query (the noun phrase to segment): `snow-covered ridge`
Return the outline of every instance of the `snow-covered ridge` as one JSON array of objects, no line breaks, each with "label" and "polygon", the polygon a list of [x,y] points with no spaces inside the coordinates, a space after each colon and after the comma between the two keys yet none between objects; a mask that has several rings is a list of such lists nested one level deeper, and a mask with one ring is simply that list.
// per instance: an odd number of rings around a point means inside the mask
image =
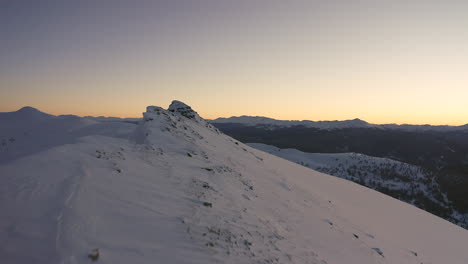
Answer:
[{"label": "snow-covered ridge", "polygon": [[257,116],[235,116],[227,118],[219,118],[209,121],[214,124],[219,123],[219,124],[234,123],[249,126],[266,126],[272,129],[282,127],[303,126],[309,128],[315,128],[328,130],[331,129],[356,128],[368,128],[391,129],[395,129],[411,131],[451,131],[468,130],[468,125],[457,126],[439,125],[441,126],[425,125],[418,125],[404,124],[400,125],[394,124],[372,124],[357,118],[352,120],[334,121],[286,120],[278,120],[270,118]]},{"label": "snow-covered ridge", "polygon": [[412,204],[422,209],[430,210],[461,226],[468,227],[468,215],[464,215],[451,206],[446,194],[439,185],[433,172],[429,171],[417,166],[386,158],[373,157],[357,153],[308,153],[300,151],[296,149],[282,149],[274,146],[258,143],[248,143],[247,145],[257,149],[291,161],[306,167],[331,175],[346,179],[387,194],[402,201]]},{"label": "snow-covered ridge", "polygon": [[468,239],[467,231],[431,214],[354,183],[314,171],[294,163],[251,148],[221,133],[185,105],[175,102],[168,110],[155,106],[148,107],[139,123],[97,121],[79,117],[61,118],[50,116],[32,123],[0,117],[0,138],[15,138],[0,154],[0,259],[2,263],[91,263],[94,257],[98,263],[293,263],[336,264],[397,263],[468,263],[468,253],[465,249]]}]

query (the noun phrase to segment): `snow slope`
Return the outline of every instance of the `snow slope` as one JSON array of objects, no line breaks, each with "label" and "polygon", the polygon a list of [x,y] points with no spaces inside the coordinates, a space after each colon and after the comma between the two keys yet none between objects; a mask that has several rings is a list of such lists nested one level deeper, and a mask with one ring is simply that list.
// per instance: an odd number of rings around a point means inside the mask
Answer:
[{"label": "snow slope", "polygon": [[373,157],[357,153],[308,153],[300,151],[296,149],[283,149],[270,145],[259,143],[248,143],[247,145],[274,155],[291,161],[306,167],[328,174],[349,180],[390,195],[395,198],[404,201],[431,212],[442,216],[447,220],[451,221],[461,226],[468,226],[467,215],[464,215],[451,206],[446,194],[439,185],[433,172],[429,171],[417,166],[402,162],[386,158]]},{"label": "snow slope", "polygon": [[167,110],[157,107],[148,107],[142,120],[137,124],[125,122],[102,122],[74,117],[72,122],[67,118],[48,116],[26,125],[21,119],[0,116],[0,138],[16,138],[0,151],[0,209],[0,263],[92,263],[87,254],[98,247],[100,255],[96,263],[323,263],[336,264],[403,263],[468,263],[468,253],[465,249],[468,239],[467,231],[431,214],[372,190],[342,179],[323,174],[249,147],[222,134],[183,103],[175,101]]}]

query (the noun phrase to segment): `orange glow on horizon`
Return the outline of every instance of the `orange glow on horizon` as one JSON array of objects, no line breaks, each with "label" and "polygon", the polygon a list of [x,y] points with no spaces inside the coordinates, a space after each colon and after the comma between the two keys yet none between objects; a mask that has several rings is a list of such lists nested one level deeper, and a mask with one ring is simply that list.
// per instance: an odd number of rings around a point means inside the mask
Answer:
[{"label": "orange glow on horizon", "polygon": [[169,0],[162,9],[159,1],[143,1],[137,4],[123,1],[121,6],[99,1],[72,1],[61,9],[44,9],[41,16],[23,16],[34,11],[31,5],[21,5],[8,16],[0,16],[0,29],[6,42],[0,48],[0,111],[13,111],[28,105],[49,113],[99,116],[140,117],[147,105],[158,105],[166,108],[174,98],[185,102],[207,119],[244,115],[264,116],[282,120],[345,120],[357,118],[376,124],[397,123],[444,125],[463,125],[468,123],[468,73],[468,21],[466,1],[414,1],[278,1],[267,5],[259,1],[232,4],[229,0],[206,5],[199,3],[196,7]]}]

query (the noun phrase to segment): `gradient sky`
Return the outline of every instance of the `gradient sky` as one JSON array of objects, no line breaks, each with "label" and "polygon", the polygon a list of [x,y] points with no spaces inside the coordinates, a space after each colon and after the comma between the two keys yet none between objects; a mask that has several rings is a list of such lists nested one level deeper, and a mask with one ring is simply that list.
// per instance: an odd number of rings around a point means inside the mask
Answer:
[{"label": "gradient sky", "polygon": [[174,0],[160,1],[78,0],[42,1],[0,0],[0,112],[13,111],[27,104],[53,114],[97,115],[139,117],[147,105],[167,106],[173,98],[186,102],[206,118],[227,117],[234,115],[261,115],[279,119],[338,120],[360,118],[373,123],[468,124],[468,1],[434,0],[360,0],[287,1],[265,0]]}]

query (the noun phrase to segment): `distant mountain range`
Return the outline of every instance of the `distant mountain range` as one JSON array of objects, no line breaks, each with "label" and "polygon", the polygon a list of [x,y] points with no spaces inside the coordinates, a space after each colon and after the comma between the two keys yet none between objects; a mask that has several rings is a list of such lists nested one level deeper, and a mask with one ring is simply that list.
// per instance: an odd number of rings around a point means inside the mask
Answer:
[{"label": "distant mountain range", "polygon": [[392,129],[397,129],[411,131],[425,131],[429,130],[438,131],[455,131],[468,130],[468,124],[460,126],[454,126],[442,125],[438,126],[428,125],[418,125],[404,124],[400,125],[396,124],[372,124],[357,118],[352,120],[334,121],[317,121],[301,120],[303,121],[295,120],[279,120],[266,117],[256,116],[247,116],[235,116],[228,118],[219,118],[209,121],[212,123],[224,124],[229,123],[243,124],[249,126],[263,126],[272,129],[284,127],[301,126],[308,128],[315,128],[328,130],[332,129],[355,128],[369,128]]}]

